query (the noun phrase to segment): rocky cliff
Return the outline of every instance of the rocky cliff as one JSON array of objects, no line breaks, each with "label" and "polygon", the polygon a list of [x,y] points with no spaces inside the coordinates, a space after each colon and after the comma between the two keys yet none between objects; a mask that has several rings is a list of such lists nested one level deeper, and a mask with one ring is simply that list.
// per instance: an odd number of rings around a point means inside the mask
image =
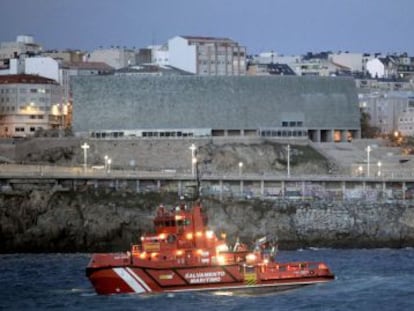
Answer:
[{"label": "rocky cliff", "polygon": [[[85,252],[125,250],[130,244],[138,241],[141,234],[152,229],[152,218],[159,203],[173,207],[176,203],[176,195],[152,193],[141,194],[88,189],[76,192],[55,189],[46,191],[35,190],[5,194],[0,194],[0,252]],[[277,239],[280,248],[287,249],[313,246],[318,247],[395,247],[414,246],[414,206],[399,204],[387,204],[360,202],[282,202],[253,200],[241,201],[221,201],[205,198],[203,204],[208,214],[210,227],[218,233],[226,231],[230,243],[239,237],[246,242],[251,242],[256,238],[266,235]]]}]

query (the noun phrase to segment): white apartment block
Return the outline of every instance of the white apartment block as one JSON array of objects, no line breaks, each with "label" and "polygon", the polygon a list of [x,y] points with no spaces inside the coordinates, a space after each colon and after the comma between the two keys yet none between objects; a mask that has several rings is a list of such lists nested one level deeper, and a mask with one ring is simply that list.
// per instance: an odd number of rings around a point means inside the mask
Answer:
[{"label": "white apartment block", "polygon": [[117,70],[118,69],[123,68],[129,66],[136,65],[136,55],[135,51],[123,48],[112,48],[108,49],[100,49],[92,51],[87,57],[87,62],[103,62]]},{"label": "white apartment block", "polygon": [[206,37],[184,36],[176,36],[168,41],[169,59],[169,65],[176,68],[198,75],[228,76],[229,75],[246,75],[246,48],[241,46],[236,42],[227,38]]},{"label": "white apartment block", "polygon": [[161,66],[168,66],[169,64],[169,54],[168,45],[154,45],[148,47],[151,51],[151,62],[154,64]]},{"label": "white apartment block", "polygon": [[376,78],[384,78],[385,76],[385,66],[380,59],[376,58],[367,61],[366,66],[366,70],[370,75],[371,77]]},{"label": "white apartment block", "polygon": [[31,136],[39,129],[44,129],[61,128],[65,122],[65,117],[68,113],[68,106],[62,103],[62,87],[54,80],[34,75],[19,74],[17,75],[6,75],[0,76],[0,137],[24,137]]},{"label": "white apartment block", "polygon": [[46,57],[36,56],[37,57],[16,58],[10,59],[8,69],[0,70],[0,77],[3,75],[17,75],[22,74],[35,75],[46,78],[51,79],[60,84],[63,88],[63,97],[61,100],[66,103],[70,101],[70,84],[64,69],[61,68],[60,62],[50,57]]}]

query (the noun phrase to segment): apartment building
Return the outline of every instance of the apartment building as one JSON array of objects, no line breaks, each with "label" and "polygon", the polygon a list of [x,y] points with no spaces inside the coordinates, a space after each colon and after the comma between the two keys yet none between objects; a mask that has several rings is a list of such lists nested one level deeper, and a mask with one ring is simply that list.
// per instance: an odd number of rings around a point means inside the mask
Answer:
[{"label": "apartment building", "polygon": [[370,122],[371,126],[378,127],[382,134],[387,134],[399,131],[405,135],[414,135],[414,91],[398,91],[378,90],[359,94],[359,101],[361,109],[370,115]]},{"label": "apartment building", "polygon": [[7,63],[10,58],[16,58],[20,55],[24,54],[29,55],[35,55],[39,54],[42,50],[42,46],[36,43],[33,36],[25,35],[21,35],[17,36],[16,41],[8,42],[0,42],[0,63]]},{"label": "apartment building", "polygon": [[210,76],[219,76],[246,75],[246,48],[240,45],[236,42],[227,38],[188,36],[176,36],[168,41],[169,59],[169,65],[189,72],[197,75]]},{"label": "apartment building", "polygon": [[88,55],[86,61],[91,62],[103,62],[115,69],[119,69],[125,67],[136,64],[136,55],[135,51],[129,49],[117,47],[114,47],[109,49],[101,49],[95,50]]},{"label": "apartment building", "polygon": [[368,61],[374,58],[374,55],[369,54],[344,52],[336,52],[338,53],[333,53],[328,56],[329,60],[334,64],[341,66],[347,67],[353,73],[362,73],[366,72],[366,65]]},{"label": "apartment building", "polygon": [[83,62],[85,57],[86,57],[86,52],[78,50],[66,50],[62,51],[54,50],[49,50],[41,53],[42,56],[47,57],[51,57],[51,58],[65,62],[69,62],[74,63]]},{"label": "apartment building", "polygon": [[35,75],[19,74],[15,75],[4,75],[0,76],[0,137],[23,137],[32,136],[39,129],[46,129],[59,128],[63,127],[66,121],[65,119],[68,114],[68,106],[62,103],[62,87],[54,80]]}]

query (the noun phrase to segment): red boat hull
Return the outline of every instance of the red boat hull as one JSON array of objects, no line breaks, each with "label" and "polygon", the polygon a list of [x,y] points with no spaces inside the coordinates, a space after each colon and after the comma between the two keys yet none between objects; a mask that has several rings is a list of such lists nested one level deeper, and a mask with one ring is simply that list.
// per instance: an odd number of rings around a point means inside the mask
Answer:
[{"label": "red boat hull", "polygon": [[335,278],[332,274],[319,271],[312,273],[305,272],[301,273],[293,273],[289,276],[275,275],[269,279],[261,279],[246,277],[239,273],[240,265],[232,265],[230,266],[198,267],[190,268],[179,267],[171,269],[140,268],[131,266],[110,267],[102,268],[87,268],[87,275],[98,294],[134,293],[139,294],[162,293],[198,291],[219,291],[242,292],[250,293],[279,291],[314,284],[327,282]]}]

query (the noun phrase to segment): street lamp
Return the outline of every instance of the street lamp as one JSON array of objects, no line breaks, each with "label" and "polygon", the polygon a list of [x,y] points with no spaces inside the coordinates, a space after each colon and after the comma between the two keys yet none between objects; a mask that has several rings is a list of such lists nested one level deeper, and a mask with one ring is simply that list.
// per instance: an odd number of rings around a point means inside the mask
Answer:
[{"label": "street lamp", "polygon": [[191,170],[192,176],[195,176],[195,166],[197,162],[197,160],[195,156],[195,151],[197,148],[194,143],[188,148],[191,150]]},{"label": "street lamp", "polygon": [[109,158],[108,155],[105,155],[104,158],[104,167],[105,173],[107,171],[108,161]]},{"label": "street lamp", "polygon": [[82,144],[81,147],[83,149],[84,153],[84,172],[86,172],[87,166],[87,151],[90,147],[86,142]]},{"label": "street lamp", "polygon": [[242,175],[243,163],[244,162],[240,162],[238,163],[239,169],[239,176],[241,176]]},{"label": "street lamp", "polygon": [[377,164],[378,168],[378,174],[377,174],[379,178],[381,175],[381,168],[382,164],[379,160]]},{"label": "street lamp", "polygon": [[109,174],[110,173],[111,165],[112,161],[111,158],[108,158],[107,161],[107,173]]},{"label": "street lamp", "polygon": [[290,177],[290,146],[288,143],[287,148],[287,177]]},{"label": "street lamp", "polygon": [[359,176],[362,176],[363,168],[361,165],[358,167],[358,170]]},{"label": "street lamp", "polygon": [[372,150],[371,146],[369,144],[366,149],[367,153],[367,177],[371,176],[370,175],[370,153]]}]

